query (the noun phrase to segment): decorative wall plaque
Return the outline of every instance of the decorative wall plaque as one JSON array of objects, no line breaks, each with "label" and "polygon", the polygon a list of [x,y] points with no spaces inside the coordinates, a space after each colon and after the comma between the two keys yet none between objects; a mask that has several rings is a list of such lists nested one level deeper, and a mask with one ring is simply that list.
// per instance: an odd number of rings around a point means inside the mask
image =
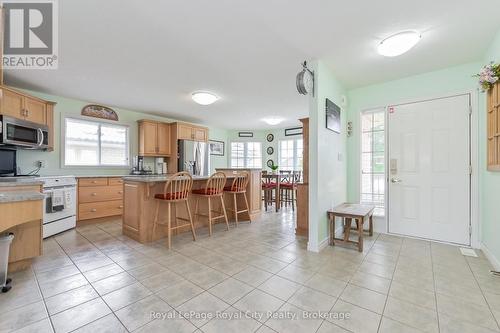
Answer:
[{"label": "decorative wall plaque", "polygon": [[118,121],[118,117],[117,113],[113,110],[111,108],[99,105],[91,104],[89,104],[84,107],[81,112],[81,115],[91,117],[109,120]]}]

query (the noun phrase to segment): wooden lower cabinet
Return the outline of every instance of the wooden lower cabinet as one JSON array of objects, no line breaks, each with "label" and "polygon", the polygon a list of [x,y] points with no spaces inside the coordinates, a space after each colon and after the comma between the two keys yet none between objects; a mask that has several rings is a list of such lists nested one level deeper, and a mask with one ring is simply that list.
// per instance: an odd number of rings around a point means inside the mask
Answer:
[{"label": "wooden lower cabinet", "polygon": [[123,233],[126,235],[132,235],[133,238],[136,239],[140,238],[139,234],[141,210],[140,201],[143,190],[138,183],[126,183],[124,186],[124,198],[123,227]]},{"label": "wooden lower cabinet", "polygon": [[122,215],[123,211],[123,182],[121,178],[115,177],[98,177],[96,178],[79,178],[78,183],[78,221],[88,220],[92,219]]},{"label": "wooden lower cabinet", "polygon": [[[8,260],[9,264],[8,269],[10,273],[27,268],[31,265],[31,259],[42,254],[42,237],[43,199],[38,200],[34,200],[0,203],[0,234],[14,233],[14,238],[10,246],[9,256]],[[1,192],[24,192],[28,191],[41,192],[41,186],[17,186],[15,187],[4,187],[0,188]]]},{"label": "wooden lower cabinet", "polygon": [[304,236],[308,237],[308,223],[309,211],[308,207],[309,189],[308,184],[301,183],[297,185],[297,213],[296,218],[297,218],[295,231],[296,235]]}]

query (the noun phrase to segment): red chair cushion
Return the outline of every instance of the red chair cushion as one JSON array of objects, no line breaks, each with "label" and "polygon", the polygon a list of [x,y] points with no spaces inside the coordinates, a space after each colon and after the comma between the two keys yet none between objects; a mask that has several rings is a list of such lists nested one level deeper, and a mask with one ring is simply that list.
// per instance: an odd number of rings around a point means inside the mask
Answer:
[{"label": "red chair cushion", "polygon": [[165,193],[155,194],[154,198],[155,197],[156,199],[167,200],[176,200],[183,199],[187,197],[187,193],[183,194],[182,192],[176,192],[174,193],[169,193],[163,194]]},{"label": "red chair cushion", "polygon": [[276,187],[276,183],[263,183],[262,186],[263,189],[267,189]]},{"label": "red chair cushion", "polygon": [[288,183],[281,183],[280,186],[286,188],[292,188],[296,187],[296,184]]},{"label": "red chair cushion", "polygon": [[194,194],[205,195],[213,195],[218,194],[216,189],[214,188],[201,188],[203,189],[198,189],[192,190],[193,195]]},{"label": "red chair cushion", "polygon": [[232,186],[226,186],[225,188],[224,186],[224,191],[234,192],[238,192],[245,191],[245,188],[239,188],[235,186],[234,187]]}]

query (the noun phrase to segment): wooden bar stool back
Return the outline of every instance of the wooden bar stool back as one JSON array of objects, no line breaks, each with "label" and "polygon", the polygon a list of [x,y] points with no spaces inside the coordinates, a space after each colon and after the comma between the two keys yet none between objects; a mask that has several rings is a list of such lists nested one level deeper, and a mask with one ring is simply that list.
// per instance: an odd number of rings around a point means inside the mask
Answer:
[{"label": "wooden bar stool back", "polygon": [[262,185],[263,197],[265,209],[266,212],[267,210],[269,205],[272,205],[272,202],[276,202],[275,198],[273,198],[273,194],[277,188],[277,184],[274,180],[274,177],[270,177],[267,173],[268,172],[263,172],[262,177]]},{"label": "wooden bar stool back", "polygon": [[[228,208],[228,210],[234,212],[236,227],[238,224],[238,215],[245,212],[249,212],[249,207],[246,192],[249,181],[249,172],[242,172],[236,176],[233,181],[231,185],[224,188],[224,192],[228,194],[233,195],[233,201],[234,209]],[[237,199],[237,194],[243,194],[244,199],[246,208],[242,210],[238,210]]]},{"label": "wooden bar stool back", "polygon": [[[172,231],[190,225],[194,242],[196,240],[196,236],[191,213],[188,201],[189,195],[191,192],[193,181],[191,175],[187,172],[179,172],[168,178],[164,186],[163,193],[154,195],[156,200],[157,198],[155,217],[153,225],[153,235],[154,235],[158,226],[167,226],[167,234],[168,240],[167,245],[170,250],[171,246],[171,239]],[[159,222],[159,210],[161,202],[167,202],[167,218],[166,222]],[[188,219],[184,218],[178,217],[176,208],[178,203],[184,203],[187,211]],[[172,228],[171,217],[171,206],[174,205],[175,211],[175,218],[176,226]],[[177,220],[187,221],[188,223],[177,225]]]},{"label": "wooden bar stool back", "polygon": [[[196,201],[195,212],[195,218],[198,218],[200,216],[204,216],[208,218],[209,230],[209,235],[212,236],[212,225],[214,221],[224,218],[226,223],[227,230],[229,230],[229,226],[228,221],[226,210],[223,198],[224,189],[227,179],[226,175],[222,172],[215,172],[207,181],[206,185],[204,188],[192,190],[193,194],[197,195]],[[199,200],[202,198],[208,198],[208,215],[198,213],[199,205]],[[219,198],[221,206],[221,210],[220,212],[212,210],[213,204],[212,200]],[[214,213],[220,214],[216,216],[213,216],[213,212]]]}]

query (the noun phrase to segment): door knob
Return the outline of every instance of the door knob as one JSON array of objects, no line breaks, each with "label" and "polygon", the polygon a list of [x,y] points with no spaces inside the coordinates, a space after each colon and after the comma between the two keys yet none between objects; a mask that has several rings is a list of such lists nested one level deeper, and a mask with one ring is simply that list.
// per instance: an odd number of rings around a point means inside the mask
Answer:
[{"label": "door knob", "polygon": [[400,179],[396,178],[392,178],[391,181],[393,183],[400,183],[403,181]]}]

